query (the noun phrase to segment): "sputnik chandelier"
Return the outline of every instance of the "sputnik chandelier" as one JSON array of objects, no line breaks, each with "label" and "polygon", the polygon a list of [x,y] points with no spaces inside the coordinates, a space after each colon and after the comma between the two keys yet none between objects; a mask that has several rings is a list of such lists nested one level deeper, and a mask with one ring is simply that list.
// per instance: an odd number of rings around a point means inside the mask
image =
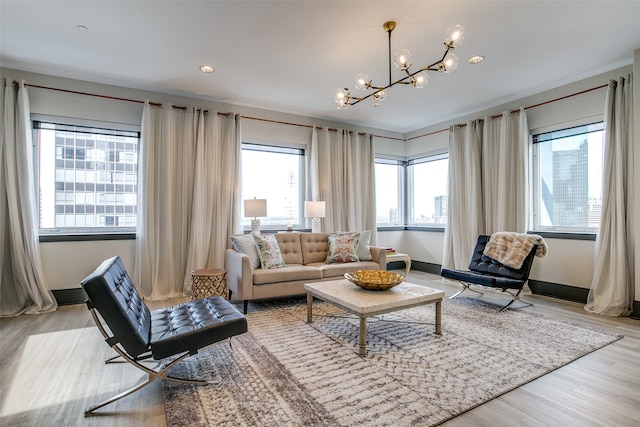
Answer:
[{"label": "sputnik chandelier", "polygon": [[389,46],[388,51],[389,83],[385,86],[375,86],[367,74],[361,73],[355,76],[355,88],[362,90],[371,90],[368,95],[361,97],[351,95],[348,88],[340,88],[336,91],[335,100],[339,109],[346,109],[350,106],[370,98],[374,101],[370,106],[379,107],[386,98],[386,90],[397,84],[405,84],[418,88],[422,88],[427,85],[428,81],[427,71],[437,71],[443,73],[449,73],[455,70],[458,64],[458,57],[451,51],[462,43],[464,38],[464,30],[462,26],[458,25],[451,26],[445,33],[445,50],[442,58],[432,64],[414,71],[410,71],[412,56],[409,50],[403,49],[395,54],[393,62],[396,67],[405,73],[402,78],[392,82],[391,51],[391,34],[397,25],[393,20],[383,23],[383,28],[388,34]]}]

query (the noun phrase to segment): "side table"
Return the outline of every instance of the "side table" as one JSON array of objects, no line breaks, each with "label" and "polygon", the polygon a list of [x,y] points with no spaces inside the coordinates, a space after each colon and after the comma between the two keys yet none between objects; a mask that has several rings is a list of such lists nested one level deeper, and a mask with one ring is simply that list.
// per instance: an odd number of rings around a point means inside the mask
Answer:
[{"label": "side table", "polygon": [[387,262],[387,263],[399,261],[404,261],[405,265],[405,277],[409,274],[411,266],[411,260],[408,254],[400,253],[397,253],[393,254],[387,254],[386,258]]},{"label": "side table", "polygon": [[226,270],[217,268],[207,268],[190,271],[191,276],[192,298],[193,300],[209,296],[218,295],[227,298],[227,285]]}]

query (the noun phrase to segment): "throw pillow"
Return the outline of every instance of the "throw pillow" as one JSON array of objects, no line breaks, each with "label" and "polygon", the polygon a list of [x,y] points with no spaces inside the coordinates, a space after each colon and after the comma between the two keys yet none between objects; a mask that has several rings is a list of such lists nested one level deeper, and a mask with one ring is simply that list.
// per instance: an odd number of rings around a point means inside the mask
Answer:
[{"label": "throw pillow", "polygon": [[273,269],[287,267],[283,259],[277,240],[273,234],[261,235],[254,234],[253,236],[258,246],[261,265],[263,269]]},{"label": "throw pillow", "polygon": [[343,234],[328,235],[329,251],[325,263],[329,264],[332,263],[340,263],[355,262],[359,261],[358,254],[358,245],[359,233],[347,233]]},{"label": "throw pillow", "polygon": [[252,268],[260,268],[261,263],[258,251],[259,251],[257,244],[252,234],[246,234],[244,235],[239,235],[230,237],[232,244],[235,250],[248,256]]},{"label": "throw pillow", "polygon": [[[370,246],[370,241],[372,230],[364,230],[366,231],[361,231],[359,236],[358,243],[358,257],[360,261],[368,261],[372,260],[372,257],[369,246]],[[353,232],[336,231],[336,234],[348,234]]]}]

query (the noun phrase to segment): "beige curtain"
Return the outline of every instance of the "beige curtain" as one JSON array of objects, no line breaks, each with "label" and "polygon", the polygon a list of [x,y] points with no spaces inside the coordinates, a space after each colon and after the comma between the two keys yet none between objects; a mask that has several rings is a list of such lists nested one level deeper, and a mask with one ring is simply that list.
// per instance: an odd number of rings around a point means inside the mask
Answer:
[{"label": "beige curtain", "polygon": [[224,250],[227,238],[235,224],[236,213],[233,209],[240,205],[234,201],[239,172],[240,144],[234,116],[220,116],[215,112],[204,113],[193,108],[187,110],[175,109],[170,105],[152,106],[147,102],[144,107],[139,158],[138,197],[138,220],[136,246],[135,282],[143,296],[153,299],[169,298],[190,293],[189,273],[193,268],[224,267]]},{"label": "beige curtain", "polygon": [[240,219],[240,167],[241,161],[240,118],[232,115],[220,115],[215,112],[205,113],[201,111],[199,116],[196,138],[196,146],[194,174],[194,188],[191,215],[190,238],[186,275],[184,285],[190,293],[190,271],[201,268],[210,267],[224,268],[225,253],[229,236],[241,232]]},{"label": "beige curtain", "polygon": [[377,242],[375,203],[375,180],[374,176],[375,154],[371,135],[341,130],[334,131],[314,128],[312,134],[311,152],[309,168],[311,199],[325,200],[325,217],[323,221],[323,232],[372,230],[371,244]]},{"label": "beige curtain", "polygon": [[501,231],[526,232],[528,207],[528,170],[529,134],[527,120],[525,111],[522,107],[518,113],[505,112],[498,117],[486,117],[482,120],[470,121],[464,126],[454,126],[450,127],[449,150],[448,216],[443,249],[443,268],[466,270],[478,235]]},{"label": "beige curtain", "polygon": [[521,109],[519,114],[505,112],[499,117],[490,118],[485,116],[482,141],[482,174],[484,218],[485,233],[489,234],[500,231],[509,231],[523,233],[527,231],[529,206],[527,194],[528,190],[529,164],[528,158],[529,148],[529,133],[526,113]]},{"label": "beige curtain", "polygon": [[2,242],[0,246],[0,316],[14,316],[24,313],[32,314],[56,311],[57,303],[48,287],[42,268],[39,248],[37,207],[34,177],[34,170],[28,93],[23,80],[16,89],[13,80],[3,78],[0,103],[0,127],[1,131],[0,152],[0,229],[2,233]]},{"label": "beige curtain", "polygon": [[617,81],[610,81],[605,104],[605,131],[603,185],[603,198],[601,218],[596,244],[594,263],[594,272],[585,310],[598,314],[612,316],[629,316],[633,309],[635,270],[635,262],[633,209],[634,205],[633,194],[633,182],[634,178],[633,161],[634,156],[633,99],[632,75],[626,77],[622,77]]},{"label": "beige curtain", "polygon": [[473,247],[478,235],[484,233],[484,219],[482,194],[482,137],[483,121],[470,121],[464,126],[454,126],[450,127],[449,144],[448,200],[447,225],[445,229],[443,252],[443,268],[454,269],[464,269],[468,266]]}]

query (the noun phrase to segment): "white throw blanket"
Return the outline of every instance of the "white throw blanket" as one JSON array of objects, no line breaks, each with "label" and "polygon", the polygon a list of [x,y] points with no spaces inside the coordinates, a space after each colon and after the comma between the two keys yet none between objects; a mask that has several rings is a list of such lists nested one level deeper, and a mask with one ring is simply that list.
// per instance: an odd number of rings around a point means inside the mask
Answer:
[{"label": "white throw blanket", "polygon": [[510,232],[496,232],[491,235],[489,240],[484,249],[484,255],[494,259],[507,266],[516,269],[520,269],[525,259],[530,252],[534,245],[537,245],[536,254],[537,257],[545,257],[548,249],[545,241],[541,236],[533,234],[526,234]]}]

